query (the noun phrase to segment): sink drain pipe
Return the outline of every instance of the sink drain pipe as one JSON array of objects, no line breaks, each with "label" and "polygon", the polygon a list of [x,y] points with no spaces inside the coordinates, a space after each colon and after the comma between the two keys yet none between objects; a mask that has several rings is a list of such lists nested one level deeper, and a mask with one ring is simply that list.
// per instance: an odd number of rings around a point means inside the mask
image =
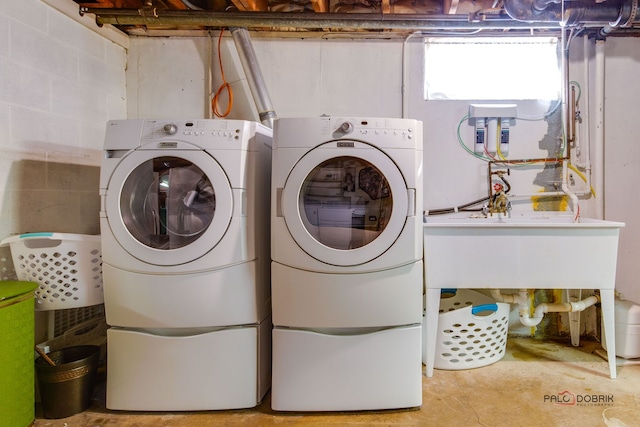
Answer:
[{"label": "sink drain pipe", "polygon": [[519,305],[519,319],[522,324],[529,327],[534,327],[540,324],[545,314],[551,312],[580,312],[600,301],[599,295],[593,295],[580,301],[563,303],[544,303],[540,304],[535,307],[533,316],[530,315],[529,307],[531,299],[527,289],[520,289],[517,294],[502,294],[499,289],[494,289],[490,291],[492,296],[496,301]]}]

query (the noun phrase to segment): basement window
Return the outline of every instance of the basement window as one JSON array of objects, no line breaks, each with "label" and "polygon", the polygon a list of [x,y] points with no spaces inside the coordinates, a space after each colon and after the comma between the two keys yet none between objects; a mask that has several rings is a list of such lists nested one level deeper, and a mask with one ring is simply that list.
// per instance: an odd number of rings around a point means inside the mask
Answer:
[{"label": "basement window", "polygon": [[492,38],[478,37],[474,38],[425,38],[424,96],[426,100],[501,100],[505,99],[522,100],[532,99],[539,100],[559,100],[561,90],[560,57],[558,51],[558,39],[550,37],[506,37]]}]

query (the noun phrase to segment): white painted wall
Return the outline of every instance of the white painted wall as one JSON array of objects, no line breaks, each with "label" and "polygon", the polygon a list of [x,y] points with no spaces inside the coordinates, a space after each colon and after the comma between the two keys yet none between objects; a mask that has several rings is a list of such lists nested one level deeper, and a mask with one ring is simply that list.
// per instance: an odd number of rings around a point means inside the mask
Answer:
[{"label": "white painted wall", "polygon": [[605,180],[605,215],[607,219],[623,221],[627,226],[621,231],[617,278],[617,288],[627,299],[640,303],[640,217],[638,213],[640,209],[638,186],[640,182],[640,130],[639,126],[640,112],[640,86],[637,82],[637,78],[640,74],[640,38],[609,38],[605,43],[606,64],[605,69],[606,76],[605,93],[605,165],[606,169]]},{"label": "white painted wall", "polygon": [[[354,45],[352,40],[336,39],[284,39],[258,38],[253,40],[254,48],[274,105],[279,116],[317,116],[321,114],[339,115],[388,116],[398,117],[401,113],[401,40],[363,40]],[[127,97],[129,118],[172,117],[210,117],[207,93],[215,92],[221,83],[216,34],[212,39],[204,38],[131,38],[127,74]],[[225,78],[232,86],[234,98],[231,118],[259,120],[231,35],[226,31],[221,48]],[[213,73],[213,84],[209,84],[209,63]],[[226,91],[221,100],[226,101]],[[223,101],[221,111],[227,106]]]},{"label": "white painted wall", "polygon": [[126,54],[125,50],[38,0],[25,0],[18,2],[6,2],[0,10],[0,148],[3,153],[0,163],[0,199],[3,219],[0,223],[0,237],[31,231],[99,232],[98,223],[99,200],[96,193],[98,183],[85,176],[87,169],[62,167],[58,165],[74,165],[97,168],[99,164],[106,120],[126,117],[125,76]]},{"label": "white painted wall", "polygon": [[[451,101],[424,102],[422,80],[423,59],[421,38],[413,37],[406,44],[404,39],[356,39],[332,36],[306,38],[265,38],[254,32],[253,45],[274,107],[279,117],[332,115],[345,116],[401,117],[406,104],[405,117],[423,120],[425,132],[425,209],[431,209],[453,206],[481,198],[487,194],[486,164],[467,154],[458,144],[456,133],[458,122],[468,111],[469,102]],[[132,38],[127,72],[129,116],[133,118],[154,117],[209,117],[208,100],[209,86],[215,91],[221,84],[217,55],[217,35],[211,40],[204,38]],[[230,118],[258,119],[233,42],[227,34],[222,45],[224,73],[234,92],[234,107]],[[539,147],[546,138],[559,138],[557,125],[548,136],[548,125],[543,121],[519,120],[512,130],[511,157],[544,157],[549,153]],[[540,191],[543,184],[531,185],[539,171],[528,171],[513,175],[510,180],[521,195]],[[525,117],[540,117],[549,109],[549,103],[518,102],[520,113]],[[465,123],[462,127],[462,138],[470,144],[473,134],[472,127]],[[530,199],[514,200],[515,208],[530,209]],[[406,98],[402,97],[403,61],[406,65]],[[213,84],[209,85],[208,69],[212,63]],[[403,46],[407,49],[403,60]]]}]

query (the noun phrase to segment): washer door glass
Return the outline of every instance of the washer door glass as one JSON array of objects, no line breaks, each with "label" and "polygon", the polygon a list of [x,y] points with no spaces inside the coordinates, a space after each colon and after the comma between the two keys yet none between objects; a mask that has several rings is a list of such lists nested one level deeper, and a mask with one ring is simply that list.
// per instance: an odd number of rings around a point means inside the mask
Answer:
[{"label": "washer door glass", "polygon": [[157,249],[179,249],[197,240],[213,221],[216,207],[216,195],[212,183],[203,171],[188,160],[171,156],[163,156],[148,160],[134,169],[124,184],[120,199],[120,208],[126,227],[133,237],[144,245]]},{"label": "washer door glass", "polygon": [[137,150],[124,157],[114,171],[109,181],[105,204],[110,227],[119,244],[134,257],[151,264],[167,266],[183,264],[198,259],[213,249],[224,236],[231,220],[233,209],[233,197],[230,183],[221,167],[213,157],[200,150],[165,151],[159,150]]},{"label": "washer door glass", "polygon": [[309,152],[295,165],[286,181],[282,194],[281,208],[289,231],[298,245],[311,256],[325,263],[341,266],[359,265],[371,261],[386,252],[398,238],[404,227],[409,209],[408,190],[404,179],[395,163],[380,150],[365,143],[354,141],[349,148],[336,148],[336,142],[329,142]]}]

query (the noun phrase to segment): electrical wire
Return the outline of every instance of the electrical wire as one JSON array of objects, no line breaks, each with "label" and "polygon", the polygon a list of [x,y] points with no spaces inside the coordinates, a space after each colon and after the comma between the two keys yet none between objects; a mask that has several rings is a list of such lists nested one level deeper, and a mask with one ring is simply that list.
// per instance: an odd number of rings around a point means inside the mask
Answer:
[{"label": "electrical wire", "polygon": [[[221,29],[218,41],[218,55],[219,63],[221,74],[222,84],[215,93],[212,99],[211,104],[212,109],[216,117],[223,118],[227,117],[230,113],[233,105],[233,92],[230,84],[226,81],[224,73],[223,65],[222,61],[221,50],[220,51],[222,37],[225,29]],[[219,104],[219,98],[221,94],[225,89],[227,91],[228,97],[227,107],[225,111],[221,113],[218,108]]]},{"label": "electrical wire", "polygon": [[469,114],[467,114],[459,121],[457,129],[457,138],[459,143],[463,149],[473,156],[481,160],[485,161],[489,161],[490,159],[476,153],[472,150],[467,147],[462,138],[461,133],[461,127],[463,123],[469,119]]},{"label": "electrical wire", "polygon": [[574,86],[577,87],[578,91],[577,97],[575,103],[576,101],[576,105],[580,100],[582,92],[580,84],[576,81],[570,81],[569,84]]}]

